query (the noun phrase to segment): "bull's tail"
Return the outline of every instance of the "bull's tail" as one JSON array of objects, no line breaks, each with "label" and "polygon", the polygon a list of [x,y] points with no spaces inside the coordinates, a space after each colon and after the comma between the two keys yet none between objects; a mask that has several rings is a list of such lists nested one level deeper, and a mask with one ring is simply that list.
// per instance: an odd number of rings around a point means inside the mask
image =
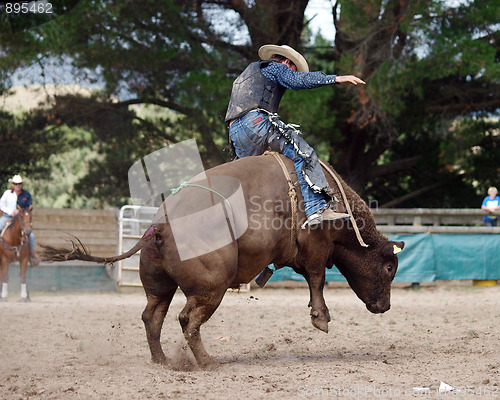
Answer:
[{"label": "bull's tail", "polygon": [[158,231],[157,226],[153,224],[136,244],[129,250],[123,254],[111,257],[100,257],[92,256],[87,248],[77,237],[73,236],[74,240],[71,239],[72,249],[62,248],[56,248],[51,246],[41,245],[44,250],[40,254],[42,260],[50,262],[74,260],[80,260],[106,264],[110,264],[128,258],[137,252],[147,243],[154,238]]}]

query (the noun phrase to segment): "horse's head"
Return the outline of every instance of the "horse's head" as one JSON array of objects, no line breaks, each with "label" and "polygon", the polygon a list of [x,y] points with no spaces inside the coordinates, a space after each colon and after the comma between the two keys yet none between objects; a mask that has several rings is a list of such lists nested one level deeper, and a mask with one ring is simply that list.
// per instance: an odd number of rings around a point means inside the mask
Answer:
[{"label": "horse's head", "polygon": [[22,208],[18,206],[17,205],[18,213],[16,217],[19,221],[19,227],[22,233],[27,237],[31,234],[32,230],[32,205],[28,208]]}]

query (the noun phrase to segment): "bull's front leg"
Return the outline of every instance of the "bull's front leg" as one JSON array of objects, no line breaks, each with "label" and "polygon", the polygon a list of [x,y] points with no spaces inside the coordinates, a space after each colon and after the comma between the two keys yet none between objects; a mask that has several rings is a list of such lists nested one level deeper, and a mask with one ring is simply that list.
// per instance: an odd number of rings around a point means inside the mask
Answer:
[{"label": "bull's front leg", "polygon": [[307,268],[307,266],[303,274],[308,284],[310,293],[310,298],[309,307],[311,307],[310,313],[312,325],[328,334],[328,324],[331,319],[329,311],[324,299],[323,292],[325,281],[325,268]]}]

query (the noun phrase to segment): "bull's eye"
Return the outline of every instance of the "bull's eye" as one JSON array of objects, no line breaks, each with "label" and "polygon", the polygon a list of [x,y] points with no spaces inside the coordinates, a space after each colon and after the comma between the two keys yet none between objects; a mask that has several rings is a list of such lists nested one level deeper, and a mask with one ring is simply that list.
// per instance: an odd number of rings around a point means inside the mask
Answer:
[{"label": "bull's eye", "polygon": [[392,272],[393,268],[393,266],[391,265],[389,265],[387,266],[387,270],[390,274]]}]

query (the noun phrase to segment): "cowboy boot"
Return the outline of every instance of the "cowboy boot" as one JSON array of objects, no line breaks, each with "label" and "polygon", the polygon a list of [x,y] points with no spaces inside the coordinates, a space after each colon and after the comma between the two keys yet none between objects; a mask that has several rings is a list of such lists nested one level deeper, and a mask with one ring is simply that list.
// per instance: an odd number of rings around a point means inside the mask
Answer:
[{"label": "cowboy boot", "polygon": [[309,216],[306,221],[302,224],[301,229],[305,229],[307,225],[310,227],[318,225],[325,221],[331,221],[341,219],[345,219],[350,218],[350,215],[345,213],[341,213],[334,211],[330,207],[326,207],[321,210]]}]

